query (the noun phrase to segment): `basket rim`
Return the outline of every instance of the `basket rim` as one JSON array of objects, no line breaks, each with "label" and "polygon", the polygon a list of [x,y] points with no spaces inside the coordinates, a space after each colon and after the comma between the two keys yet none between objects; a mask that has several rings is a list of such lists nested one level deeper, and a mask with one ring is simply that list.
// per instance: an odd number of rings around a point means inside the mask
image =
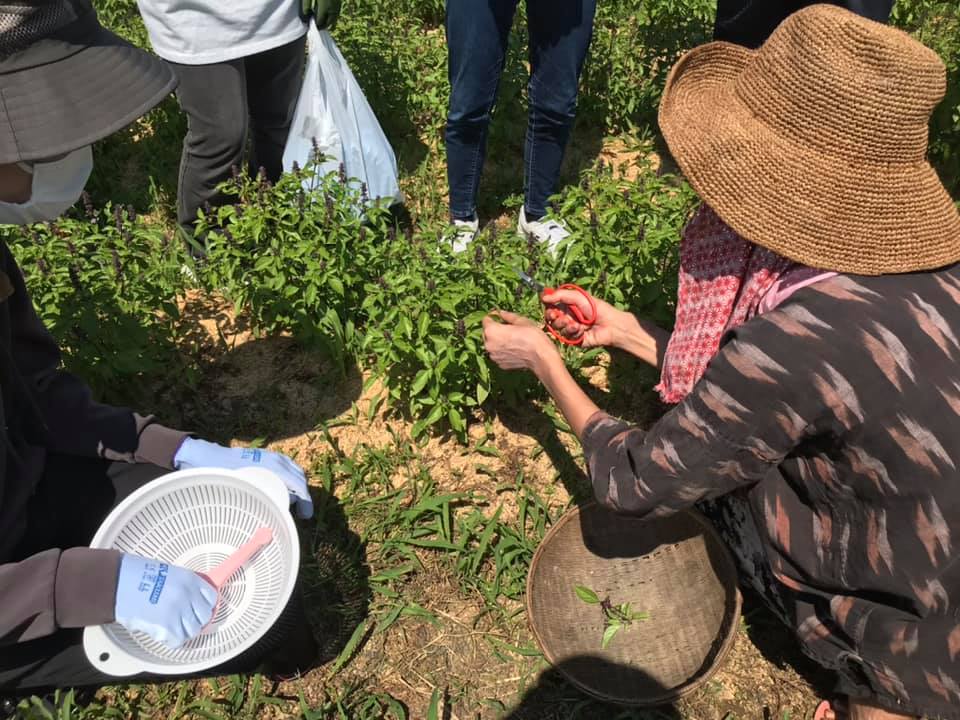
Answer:
[{"label": "basket rim", "polygon": [[[115,639],[106,629],[111,624],[86,626],[83,630],[83,647],[86,658],[96,669],[111,677],[123,678],[144,673],[150,673],[162,676],[182,676],[209,670],[244,653],[264,636],[277,621],[295,590],[300,570],[300,540],[296,525],[287,505],[288,493],[282,479],[271,471],[199,467],[170,472],[136,489],[113,508],[101,522],[90,544],[91,547],[109,547],[108,540],[111,534],[122,529],[121,519],[128,513],[137,512],[140,505],[147,503],[144,499],[158,493],[162,497],[174,491],[185,482],[206,479],[240,484],[244,491],[260,496],[265,502],[276,507],[280,521],[290,537],[291,573],[281,594],[281,601],[273,619],[252,641],[247,641],[236,648],[217,657],[174,664],[143,658],[131,652]],[[108,668],[98,656],[103,649],[115,657]],[[148,501],[157,501],[156,496]]]},{"label": "basket rim", "polygon": [[726,572],[717,573],[722,583],[733,582],[733,599],[721,630],[725,634],[708,669],[691,682],[681,687],[668,690],[661,695],[645,699],[617,697],[591,687],[570,674],[559,664],[538,631],[531,606],[533,578],[545,548],[562,529],[584,511],[605,508],[595,500],[590,500],[567,510],[547,532],[533,556],[528,571],[524,601],[528,624],[545,659],[573,685],[590,696],[609,703],[630,707],[657,707],[686,697],[700,688],[712,678],[723,664],[735,644],[742,610],[742,597],[739,587],[737,570],[731,554],[717,531],[703,514],[692,508],[677,511],[676,515],[686,515],[693,519],[716,544]]}]

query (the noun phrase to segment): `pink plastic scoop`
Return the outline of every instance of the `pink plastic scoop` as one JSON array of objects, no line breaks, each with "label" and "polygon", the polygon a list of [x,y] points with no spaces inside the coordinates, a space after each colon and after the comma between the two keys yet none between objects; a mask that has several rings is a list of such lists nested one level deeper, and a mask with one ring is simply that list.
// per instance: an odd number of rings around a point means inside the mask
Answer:
[{"label": "pink plastic scoop", "polygon": [[273,531],[267,527],[260,527],[249,540],[214,568],[206,573],[199,573],[204,578],[220,592],[229,579],[258,552],[273,540]]}]

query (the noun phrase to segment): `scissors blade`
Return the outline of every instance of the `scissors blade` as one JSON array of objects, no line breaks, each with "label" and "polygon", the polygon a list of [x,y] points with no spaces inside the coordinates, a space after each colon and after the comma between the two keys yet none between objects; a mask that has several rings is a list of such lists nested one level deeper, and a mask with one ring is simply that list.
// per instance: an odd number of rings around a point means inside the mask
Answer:
[{"label": "scissors blade", "polygon": [[524,284],[539,295],[544,291],[545,287],[533,278],[519,269],[515,269],[515,271]]}]

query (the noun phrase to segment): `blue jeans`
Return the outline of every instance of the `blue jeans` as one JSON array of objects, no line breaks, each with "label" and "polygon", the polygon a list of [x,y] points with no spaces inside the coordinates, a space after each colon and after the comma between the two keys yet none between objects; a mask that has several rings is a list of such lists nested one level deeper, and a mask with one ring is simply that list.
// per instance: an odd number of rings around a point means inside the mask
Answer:
[{"label": "blue jeans", "polygon": [[[525,209],[528,217],[537,218],[545,214],[548,198],[556,192],[563,155],[574,121],[579,78],[591,39],[596,0],[526,0],[531,74],[528,86],[529,116],[524,155],[524,181]],[[476,211],[476,200],[483,164],[489,124],[505,59],[509,33],[519,0],[446,0],[446,23],[451,93],[446,131],[446,142],[451,216],[456,219],[472,219]]]}]

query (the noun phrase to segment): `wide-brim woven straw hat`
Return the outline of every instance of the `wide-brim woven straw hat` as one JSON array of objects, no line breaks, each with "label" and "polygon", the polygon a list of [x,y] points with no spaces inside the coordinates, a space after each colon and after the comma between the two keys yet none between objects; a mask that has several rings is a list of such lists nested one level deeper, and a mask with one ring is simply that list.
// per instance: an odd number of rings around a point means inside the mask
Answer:
[{"label": "wide-brim woven straw hat", "polygon": [[43,160],[59,156],[95,142],[130,124],[170,94],[176,85],[176,77],[166,63],[128,43],[101,26],[90,0],[42,0],[31,2],[4,2],[0,0],[0,89],[4,98],[0,108],[0,163]]},{"label": "wide-brim woven straw hat", "polygon": [[677,163],[698,194],[741,236],[797,262],[832,271],[868,275],[900,273],[940,268],[960,260],[960,214],[926,157],[930,114],[946,93],[945,67],[937,55],[907,34],[832,5],[818,4],[799,11],[783,22],[760,49],[755,51],[719,41],[695,48],[679,60],[668,77],[659,112],[660,128]]}]

